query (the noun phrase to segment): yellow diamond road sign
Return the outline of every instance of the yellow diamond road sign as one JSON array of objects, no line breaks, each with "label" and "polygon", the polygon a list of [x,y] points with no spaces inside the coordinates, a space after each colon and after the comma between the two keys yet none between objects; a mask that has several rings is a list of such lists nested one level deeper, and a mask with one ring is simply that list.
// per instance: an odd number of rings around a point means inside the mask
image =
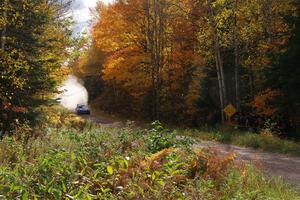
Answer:
[{"label": "yellow diamond road sign", "polygon": [[224,111],[229,118],[233,116],[237,111],[235,107],[231,104],[227,105],[224,109]]}]

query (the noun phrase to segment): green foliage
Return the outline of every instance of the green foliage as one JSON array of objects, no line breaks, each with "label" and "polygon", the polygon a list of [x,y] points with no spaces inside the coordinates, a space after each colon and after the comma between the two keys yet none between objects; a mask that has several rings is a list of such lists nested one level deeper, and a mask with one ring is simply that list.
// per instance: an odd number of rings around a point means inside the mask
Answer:
[{"label": "green foliage", "polygon": [[[281,182],[277,181],[273,182],[263,178],[257,171],[250,167],[244,167],[233,164],[232,157],[221,157],[216,154],[199,149],[193,151],[190,146],[177,141],[172,137],[163,136],[167,131],[157,122],[153,123],[153,128],[149,130],[134,129],[130,124],[123,128],[102,128],[94,124],[84,124],[82,130],[72,128],[69,122],[72,117],[65,117],[58,122],[60,129],[54,124],[46,129],[44,134],[33,138],[17,140],[11,137],[5,137],[0,143],[0,198],[9,199],[197,199],[200,195],[202,199],[254,199],[299,199],[299,196],[289,189]],[[158,138],[152,139],[155,134],[164,137],[163,142],[157,142]],[[155,152],[153,155],[149,155],[149,152]]]},{"label": "green foliage", "polygon": [[173,132],[165,129],[159,121],[156,121],[152,123],[152,128],[149,133],[149,135],[150,143],[149,141],[150,146],[148,147],[151,153],[154,153],[166,148],[175,147],[182,145],[186,145],[187,146],[192,144],[192,141],[187,138],[180,138],[175,136],[177,136],[176,132]]},{"label": "green foliage", "polygon": [[[299,132],[299,121],[300,111],[300,96],[299,92],[294,92],[299,89],[300,81],[300,67],[299,69],[300,62],[299,58],[300,54],[300,2],[296,0],[295,4],[297,9],[297,16],[290,16],[286,17],[286,21],[287,21],[294,26],[293,34],[291,35],[291,39],[286,46],[287,50],[282,53],[278,56],[272,54],[272,59],[273,63],[272,67],[267,69],[263,71],[266,78],[265,83],[266,86],[279,91],[283,94],[272,103],[279,107],[286,112],[289,113],[292,123],[296,129],[292,130],[295,132]],[[289,135],[295,137],[294,133]],[[295,136],[299,138],[299,135]]]},{"label": "green foliage", "polygon": [[22,1],[14,1],[6,0],[0,2],[0,38],[1,42],[0,57],[0,136],[11,130],[11,125],[17,120],[21,121],[25,119],[33,119],[34,109],[41,104],[45,104],[56,90],[57,85],[61,82],[64,77],[61,68],[68,54],[67,48],[70,47],[71,37],[71,24],[70,19],[65,16],[69,4],[57,0],[47,1],[32,1],[28,0]]}]

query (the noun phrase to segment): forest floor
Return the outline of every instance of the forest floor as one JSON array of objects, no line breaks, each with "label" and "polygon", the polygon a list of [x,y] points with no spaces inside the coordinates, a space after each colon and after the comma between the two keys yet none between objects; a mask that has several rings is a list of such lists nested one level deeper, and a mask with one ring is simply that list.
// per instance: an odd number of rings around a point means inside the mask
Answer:
[{"label": "forest floor", "polygon": [[[196,139],[195,147],[207,148],[218,151],[225,154],[235,153],[237,160],[248,163],[252,163],[268,176],[273,178],[276,177],[280,177],[287,183],[295,187],[296,191],[300,191],[300,157],[295,157],[284,154],[263,152],[259,150],[227,144],[222,144],[218,142],[199,140],[201,139]],[[88,116],[83,117],[103,126],[108,127],[122,127],[125,122],[119,119],[110,117],[104,113],[98,112]]]}]

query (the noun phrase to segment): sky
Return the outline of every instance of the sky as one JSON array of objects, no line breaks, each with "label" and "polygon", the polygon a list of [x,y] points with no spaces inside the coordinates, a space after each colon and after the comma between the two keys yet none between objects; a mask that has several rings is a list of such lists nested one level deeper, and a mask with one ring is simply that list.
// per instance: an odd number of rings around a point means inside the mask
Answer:
[{"label": "sky", "polygon": [[[76,24],[74,32],[78,33],[88,29],[90,23],[89,23],[92,18],[92,14],[91,16],[90,9],[96,8],[95,7],[98,0],[74,0],[72,4],[72,14]],[[105,3],[107,3],[111,2],[111,0],[101,0]]]}]

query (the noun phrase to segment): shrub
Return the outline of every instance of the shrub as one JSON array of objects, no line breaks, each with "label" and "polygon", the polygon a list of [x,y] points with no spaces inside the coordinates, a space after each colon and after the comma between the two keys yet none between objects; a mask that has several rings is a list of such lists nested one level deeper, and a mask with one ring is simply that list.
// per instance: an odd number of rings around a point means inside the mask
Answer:
[{"label": "shrub", "polygon": [[237,136],[235,144],[243,146],[246,146],[251,147],[257,149],[257,148],[261,148],[262,144],[262,139],[259,135],[250,133],[247,133],[241,136]]},{"label": "shrub", "polygon": [[148,148],[151,153],[154,153],[163,149],[180,146],[180,145],[189,146],[193,143],[191,139],[184,137],[177,137],[177,136],[176,132],[173,132],[169,130],[163,128],[162,124],[158,121],[156,121],[152,123],[152,127],[148,132],[148,134],[146,140],[150,140],[148,142]]}]

